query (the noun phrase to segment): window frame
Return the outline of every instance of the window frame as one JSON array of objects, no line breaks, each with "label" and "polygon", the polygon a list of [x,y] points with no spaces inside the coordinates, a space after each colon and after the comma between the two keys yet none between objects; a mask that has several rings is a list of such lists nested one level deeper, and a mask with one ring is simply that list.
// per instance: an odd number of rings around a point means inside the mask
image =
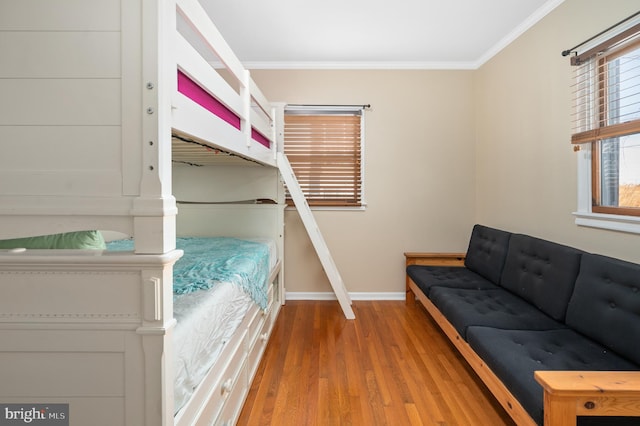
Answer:
[{"label": "window frame", "polygon": [[[291,154],[287,155],[287,129],[286,120],[288,115],[329,116],[359,116],[359,152],[354,151],[359,161],[359,181],[356,180],[353,188],[355,192],[359,186],[359,203],[350,204],[346,202],[327,199],[309,198],[307,192],[303,189],[307,203],[312,210],[365,210],[367,205],[365,198],[365,127],[364,112],[367,106],[351,105],[307,105],[305,104],[295,105],[287,104],[284,109],[284,113],[285,127],[283,131],[283,150],[292,165],[295,174],[296,166]],[[285,195],[285,200],[289,208],[293,208],[294,204],[288,192]],[[300,182],[302,180],[296,176]]]},{"label": "window frame", "polygon": [[578,168],[577,172],[578,176],[577,210],[573,213],[576,225],[581,226],[636,234],[640,234],[640,217],[616,214],[592,212],[591,184],[592,180],[591,154],[592,148],[591,144],[584,144],[578,152],[577,163],[578,161]]},{"label": "window frame", "polygon": [[[592,212],[597,213],[630,216],[640,216],[640,208],[629,207],[625,206],[612,206],[602,205],[601,164],[601,144],[605,141],[613,138],[596,141],[591,143],[591,149],[592,155],[591,159],[592,175],[591,185],[592,201]],[[640,38],[621,48],[605,54],[597,60],[596,64],[597,74],[596,79],[598,83],[598,92],[604,92],[609,85],[608,68],[608,64],[616,60],[621,57],[626,53],[631,51],[640,50]],[[600,94],[598,97],[598,113],[600,122],[606,122],[609,115],[608,99],[606,95]],[[640,72],[633,77],[640,78]],[[631,134],[636,134],[640,133],[635,131]],[[617,136],[616,138],[625,137],[623,136]]]},{"label": "window frame", "polygon": [[[574,213],[576,225],[640,234],[640,208],[630,207],[604,206],[600,205],[601,201],[600,164],[600,141],[621,137],[631,134],[635,135],[640,133],[638,126],[639,119],[632,119],[628,122],[620,124],[608,124],[608,101],[605,89],[608,85],[607,64],[628,52],[640,48],[640,43],[638,23],[634,23],[630,28],[625,29],[626,34],[632,34],[628,41],[618,44],[620,39],[619,34],[613,35],[598,41],[597,46],[586,50],[586,57],[578,55],[572,59],[572,65],[578,65],[582,62],[591,61],[593,68],[593,75],[588,78],[593,84],[596,100],[593,104],[596,110],[592,117],[597,117],[598,124],[593,126],[591,131],[574,133],[572,137],[572,143],[576,144],[573,149],[578,152],[578,209]],[[607,136],[600,137],[601,129],[605,133],[610,132]],[[599,55],[596,59],[591,59],[595,53]],[[633,128],[629,131],[625,130],[628,125]]]}]

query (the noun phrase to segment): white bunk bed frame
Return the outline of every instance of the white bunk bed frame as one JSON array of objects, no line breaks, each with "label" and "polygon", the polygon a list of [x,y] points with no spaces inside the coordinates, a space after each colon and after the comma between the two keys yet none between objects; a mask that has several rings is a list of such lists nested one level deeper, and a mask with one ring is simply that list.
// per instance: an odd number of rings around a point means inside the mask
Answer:
[{"label": "white bunk bed frame", "polygon": [[[254,306],[188,404],[174,414],[172,356],[173,305],[172,279],[173,265],[183,253],[175,249],[177,228],[181,235],[260,237],[275,238],[282,261],[284,193],[276,162],[283,106],[269,104],[196,0],[54,0],[41,3],[30,0],[0,4],[0,28],[7,43],[0,43],[0,90],[7,95],[0,108],[0,239],[97,229],[120,232],[135,237],[135,254],[64,250],[0,251],[0,403],[69,404],[70,425],[148,425],[233,424],[237,419],[285,294],[281,261],[271,274],[270,303],[265,311]],[[171,135],[198,142],[179,154],[189,162],[208,164],[212,154],[231,153],[260,164],[245,174],[232,165],[214,166],[212,170],[180,168],[178,175],[210,174],[226,183],[204,182],[198,189],[172,181],[172,145],[185,146]],[[178,91],[176,74],[179,70],[233,112],[239,118],[240,130],[231,126]],[[230,204],[178,205],[173,191],[175,185],[180,197],[213,197],[214,202],[248,198],[274,198],[276,204]],[[201,39],[188,41],[178,31],[178,17]],[[201,56],[203,45],[227,71],[214,72],[211,58]],[[251,134],[259,132],[269,147],[256,142]]]}]

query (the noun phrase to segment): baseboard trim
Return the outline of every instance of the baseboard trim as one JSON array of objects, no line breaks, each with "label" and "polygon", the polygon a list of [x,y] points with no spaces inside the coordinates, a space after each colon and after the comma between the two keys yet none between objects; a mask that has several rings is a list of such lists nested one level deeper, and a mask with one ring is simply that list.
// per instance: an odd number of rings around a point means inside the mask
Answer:
[{"label": "baseboard trim", "polygon": [[[404,301],[407,293],[401,292],[350,292],[349,295],[352,300],[360,300],[364,301],[377,300],[400,300]],[[333,292],[286,292],[285,296],[285,300],[338,300]]]}]

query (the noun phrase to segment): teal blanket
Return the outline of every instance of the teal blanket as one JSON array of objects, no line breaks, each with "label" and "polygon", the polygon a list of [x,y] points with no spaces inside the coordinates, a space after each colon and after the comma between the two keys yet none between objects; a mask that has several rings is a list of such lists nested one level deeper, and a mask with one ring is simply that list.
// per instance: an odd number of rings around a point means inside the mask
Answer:
[{"label": "teal blanket", "polygon": [[[183,257],[178,260],[174,266],[173,287],[174,294],[181,294],[188,293],[198,290],[209,289],[219,282],[232,282],[242,287],[263,310],[267,305],[267,283],[269,272],[269,252],[268,245],[262,243],[224,237],[209,238],[197,237],[177,238],[176,248],[184,251]],[[107,243],[107,249],[115,251],[128,251],[133,250],[133,240],[120,240]]]}]

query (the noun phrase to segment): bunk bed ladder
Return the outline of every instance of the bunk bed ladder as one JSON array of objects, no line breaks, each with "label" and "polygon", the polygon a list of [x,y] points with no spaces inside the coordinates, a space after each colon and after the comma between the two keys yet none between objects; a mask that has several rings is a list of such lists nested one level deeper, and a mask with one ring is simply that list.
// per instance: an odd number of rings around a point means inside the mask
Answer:
[{"label": "bunk bed ladder", "polygon": [[282,152],[277,153],[277,161],[278,167],[301,218],[308,234],[321,262],[323,268],[329,280],[340,305],[346,318],[351,319],[355,318],[351,305],[351,301],[338,270],[324,239],[318,227],[314,217],[295,176],[292,168],[287,158]]}]

